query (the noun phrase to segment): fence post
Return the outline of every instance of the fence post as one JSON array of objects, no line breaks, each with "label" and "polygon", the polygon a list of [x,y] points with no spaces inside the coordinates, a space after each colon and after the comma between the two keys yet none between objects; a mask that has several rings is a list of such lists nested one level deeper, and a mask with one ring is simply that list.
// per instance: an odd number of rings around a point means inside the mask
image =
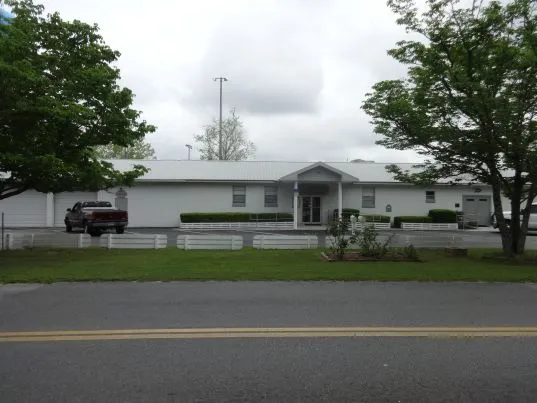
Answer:
[{"label": "fence post", "polygon": [[6,249],[8,250],[13,249],[13,234],[9,233],[8,233],[5,235],[6,239]]},{"label": "fence post", "polygon": [[112,248],[113,234],[108,234],[107,244],[107,248],[110,249]]},{"label": "fence post", "polygon": [[154,249],[157,249],[158,247],[158,236],[156,233],[154,236]]},{"label": "fence post", "polygon": [[35,244],[35,234],[32,233],[30,237],[30,248],[33,248]]},{"label": "fence post", "polygon": [[0,250],[4,250],[4,215],[5,215],[3,211],[2,210],[1,217],[1,247],[2,249]]},{"label": "fence post", "polygon": [[189,235],[185,235],[184,242],[184,249],[187,250],[189,249]]}]

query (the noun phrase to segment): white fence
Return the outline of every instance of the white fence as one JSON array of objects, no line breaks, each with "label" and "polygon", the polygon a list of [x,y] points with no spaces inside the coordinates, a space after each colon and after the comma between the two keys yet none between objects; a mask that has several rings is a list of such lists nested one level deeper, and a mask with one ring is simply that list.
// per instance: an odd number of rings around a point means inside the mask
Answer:
[{"label": "white fence", "polygon": [[179,235],[177,238],[177,248],[187,250],[239,250],[243,248],[243,236],[223,235]]},{"label": "white fence", "polygon": [[37,248],[41,247],[56,248],[88,248],[91,244],[91,237],[87,234],[80,234],[76,235],[72,234],[50,233],[24,234],[6,233],[4,236],[4,250],[10,250],[28,248]]},{"label": "white fence", "polygon": [[38,234],[24,234],[23,239],[24,247],[32,248],[37,247],[79,248],[88,248],[91,244],[91,237],[87,234],[80,234],[74,235],[74,234],[52,233],[40,233]]},{"label": "white fence", "polygon": [[157,234],[103,234],[100,239],[100,247],[111,249],[159,249],[167,247],[167,235]]},{"label": "white fence", "polygon": [[253,239],[253,247],[256,249],[309,249],[318,247],[318,236],[300,235],[293,236],[283,235],[256,235]]},{"label": "white fence", "polygon": [[401,228],[404,230],[458,230],[458,223],[401,223]]},{"label": "white fence", "polygon": [[[9,250],[20,249],[24,248],[24,239],[23,234],[5,233],[3,239],[3,249],[5,250]],[[2,246],[1,244],[0,247]]]},{"label": "white fence", "polygon": [[213,230],[236,229],[249,229],[282,230],[293,229],[293,222],[205,222],[203,223],[181,223],[180,226],[181,229],[197,230],[208,230],[215,229]]},{"label": "white fence", "polygon": [[[362,224],[362,223],[357,222],[355,225],[355,230],[361,231],[364,227],[371,227],[371,226],[378,230],[383,230],[390,229],[392,225],[388,222],[385,223],[381,222],[366,222]],[[351,225],[351,230],[352,228],[352,223]]]}]

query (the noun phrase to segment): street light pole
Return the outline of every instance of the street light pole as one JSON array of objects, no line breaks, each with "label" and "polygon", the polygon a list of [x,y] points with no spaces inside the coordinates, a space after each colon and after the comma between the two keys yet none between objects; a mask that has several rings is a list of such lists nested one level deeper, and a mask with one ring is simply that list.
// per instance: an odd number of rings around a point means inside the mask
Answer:
[{"label": "street light pole", "polygon": [[190,158],[190,154],[192,147],[192,145],[188,144],[184,145],[188,148],[188,160],[192,159]]},{"label": "street light pole", "polygon": [[219,116],[219,139],[218,146],[219,144],[218,155],[218,159],[222,161],[222,107],[222,85],[223,81],[228,81],[228,79],[224,77],[217,77],[212,80],[216,81],[214,82],[219,81],[220,86],[219,91],[220,89]]}]

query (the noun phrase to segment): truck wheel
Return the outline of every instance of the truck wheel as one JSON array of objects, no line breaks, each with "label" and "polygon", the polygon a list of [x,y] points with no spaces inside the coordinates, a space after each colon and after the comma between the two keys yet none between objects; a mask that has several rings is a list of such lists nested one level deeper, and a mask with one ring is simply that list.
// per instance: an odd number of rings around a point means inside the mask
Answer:
[{"label": "truck wheel", "polygon": [[67,222],[65,222],[66,230],[67,233],[71,233],[72,231],[72,226]]},{"label": "truck wheel", "polygon": [[116,229],[116,233],[119,234],[123,234],[125,230],[125,227],[123,226],[117,226]]}]

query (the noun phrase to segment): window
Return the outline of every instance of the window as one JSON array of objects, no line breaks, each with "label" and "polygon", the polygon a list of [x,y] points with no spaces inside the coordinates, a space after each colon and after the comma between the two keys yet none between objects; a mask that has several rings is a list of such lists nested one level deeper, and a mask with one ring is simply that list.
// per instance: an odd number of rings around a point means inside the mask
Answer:
[{"label": "window", "polygon": [[232,190],[232,206],[235,207],[245,207],[246,203],[246,187],[243,185],[233,185]]},{"label": "window", "polygon": [[375,188],[373,187],[363,187],[362,190],[362,208],[374,208],[375,206]]},{"label": "window", "polygon": [[426,191],[425,194],[425,199],[426,203],[435,203],[435,191]]},{"label": "window", "polygon": [[265,186],[264,191],[264,206],[267,207],[278,207],[278,188],[275,186]]}]

